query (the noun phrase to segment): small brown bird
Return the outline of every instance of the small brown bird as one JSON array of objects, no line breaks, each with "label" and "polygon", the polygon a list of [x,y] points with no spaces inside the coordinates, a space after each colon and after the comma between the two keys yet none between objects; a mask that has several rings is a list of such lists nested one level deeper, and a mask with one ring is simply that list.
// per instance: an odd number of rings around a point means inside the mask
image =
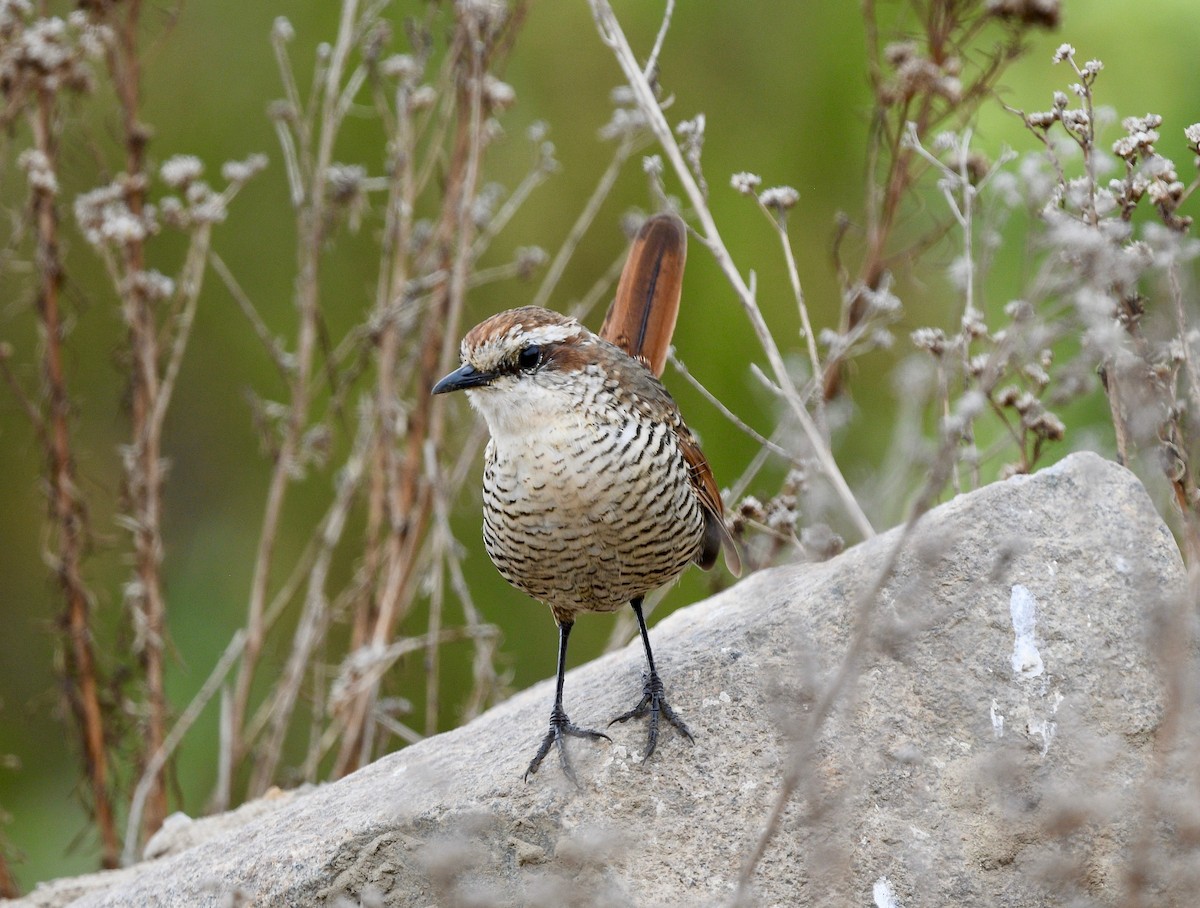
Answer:
[{"label": "small brown bird", "polygon": [[594,334],[574,319],[537,307],[518,308],[493,315],[469,331],[461,343],[462,366],[434,385],[433,394],[463,389],[490,429],[483,482],[485,546],[497,569],[513,585],[549,606],[560,630],[556,692],[549,729],[525,775],[535,774],[552,746],[557,746],[565,774],[576,780],[563,744],[564,736],[608,739],[603,733],[572,724],[562,704],[568,638],[578,612],[612,612],[629,602],[637,618],[648,664],[641,702],[609,723],[649,716],[647,760],[657,747],[659,714],[691,741],[689,729],[668,704],[654,662],[642,608],[644,594],[675,579],[693,561],[708,570],[724,546],[727,564],[736,575],[740,569],[736,548],[725,525],[720,494],[706,460],[670,395],[647,364],[662,372],[678,306],[687,236],[681,221],[669,214],[650,219],[636,240],[603,331],[622,346]]}]

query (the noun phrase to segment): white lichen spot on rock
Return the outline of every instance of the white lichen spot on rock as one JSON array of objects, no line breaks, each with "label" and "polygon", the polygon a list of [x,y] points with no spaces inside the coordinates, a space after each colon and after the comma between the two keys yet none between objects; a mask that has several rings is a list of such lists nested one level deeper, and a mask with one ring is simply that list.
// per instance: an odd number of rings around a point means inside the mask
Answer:
[{"label": "white lichen spot on rock", "polygon": [[608,769],[616,765],[618,769],[624,772],[629,772],[629,750],[623,745],[618,744],[610,748],[608,755],[600,766],[604,769]]},{"label": "white lichen spot on rock", "polygon": [[1028,726],[1028,731],[1031,736],[1040,737],[1042,741],[1041,755],[1046,757],[1057,730],[1057,723],[1047,718],[1038,720],[1031,721]]},{"label": "white lichen spot on rock", "polygon": [[1015,643],[1011,661],[1014,672],[1026,678],[1036,677],[1044,673],[1044,665],[1036,644],[1035,634],[1037,602],[1031,592],[1020,584],[1012,586],[1010,601],[1010,610],[1015,636]]},{"label": "white lichen spot on rock", "polygon": [[1005,718],[1003,714],[999,713],[997,700],[993,699],[991,700],[990,716],[995,737],[999,738],[1003,737]]},{"label": "white lichen spot on rock", "polygon": [[876,908],[899,908],[899,903],[897,900],[891,883],[886,876],[882,876],[875,881],[873,888],[873,897]]}]

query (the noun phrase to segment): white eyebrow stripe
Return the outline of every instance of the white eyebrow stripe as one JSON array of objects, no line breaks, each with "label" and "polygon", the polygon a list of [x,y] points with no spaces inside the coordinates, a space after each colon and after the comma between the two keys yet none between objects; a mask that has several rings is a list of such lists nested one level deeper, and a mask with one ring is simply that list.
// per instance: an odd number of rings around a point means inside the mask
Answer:
[{"label": "white eyebrow stripe", "polygon": [[582,335],[583,327],[576,323],[567,325],[543,325],[530,328],[516,327],[509,335],[515,338],[519,336],[525,344],[543,344],[559,342]]}]

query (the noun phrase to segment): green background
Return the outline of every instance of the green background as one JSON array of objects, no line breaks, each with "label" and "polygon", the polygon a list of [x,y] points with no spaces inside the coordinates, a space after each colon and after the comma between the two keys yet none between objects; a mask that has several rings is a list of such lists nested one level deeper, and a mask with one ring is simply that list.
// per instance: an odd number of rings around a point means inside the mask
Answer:
[{"label": "green background", "polygon": [[[730,173],[748,170],[801,191],[790,221],[802,281],[817,326],[836,324],[839,292],[829,255],[836,212],[861,216],[869,103],[861,13],[856,3],[681,1],[660,63],[673,123],[704,111],[708,126],[704,157],[713,211],[739,267],[757,272],[761,305],[778,336],[794,342],[797,319],[774,236],[753,205],[727,187]],[[157,163],[178,152],[199,155],[216,181],[221,162],[264,151],[272,164],[233,204],[229,220],[215,229],[214,245],[276,332],[291,334],[295,236],[281,160],[265,107],[282,93],[268,38],[274,17],[288,16],[298,35],[290,48],[304,84],[316,42],[333,40],[338,15],[335,2],[209,1],[146,7],[145,120],[155,128],[150,154]],[[244,391],[278,399],[283,390],[241,314],[210,272],[166,433],[166,583],[173,654],[167,685],[176,711],[188,703],[243,616],[270,464],[260,455]],[[42,559],[44,501],[39,484],[39,452],[16,400],[3,390],[0,409],[0,759],[0,807],[12,816],[1,832],[24,859],[14,866],[23,888],[43,879],[95,869],[95,843],[77,794],[78,760],[58,715],[52,631],[60,603]],[[514,187],[530,163],[524,128],[546,120],[563,167],[531,200],[499,241],[490,262],[517,246],[539,245],[553,253],[608,161],[612,147],[596,137],[610,113],[609,91],[620,80],[616,64],[597,36],[586,2],[534,2],[503,76],[516,89],[517,105],[502,119],[508,137],[489,158],[487,178]],[[1002,80],[1003,99],[1016,108],[1047,109],[1051,92],[1065,87],[1069,74],[1049,60],[1063,40],[1105,63],[1097,94],[1123,116],[1154,111],[1166,118],[1160,150],[1188,171],[1182,128],[1200,119],[1195,39],[1200,33],[1200,9],[1193,0],[1067,2],[1060,31],[1039,34]],[[124,331],[96,263],[65,217],[74,323],[68,367],[77,405],[79,467],[100,548],[122,540],[113,520],[119,477],[116,447],[126,436],[117,350]],[[675,345],[693,373],[751,424],[767,433],[776,415],[746,366],[763,360],[745,318],[709,256],[693,244]],[[555,628],[547,612],[500,581],[478,543],[478,468],[463,494],[457,528],[470,549],[471,582],[486,617],[504,627],[503,662],[520,688],[553,672]],[[887,357],[870,357],[856,366],[854,412],[838,446],[839,462],[853,486],[864,483],[883,456],[894,408]],[[625,246],[616,221],[629,207],[653,207],[636,157],[573,262],[553,306],[565,308],[588,289]],[[343,237],[323,262],[326,314],[335,338],[369,305],[375,272],[368,237]],[[666,378],[724,484],[738,475],[756,448],[669,370]],[[0,339],[13,343],[27,386],[35,384],[36,333],[28,283],[9,270],[0,277]],[[214,782],[215,709],[209,706],[176,761],[183,810],[199,814]],[[954,295],[936,267],[899,290],[907,308],[897,329],[898,347],[918,325],[954,326]],[[316,475],[292,500],[281,557],[299,549],[328,497],[329,477]],[[989,102],[977,128],[977,146],[993,156],[1006,144],[1024,152],[1033,146],[1015,119]],[[383,156],[375,123],[352,119],[335,156],[379,174]],[[617,2],[616,10],[639,54],[649,50],[662,4]],[[106,181],[77,132],[64,149],[64,166],[79,184],[65,186],[64,199]],[[469,321],[529,299],[535,285],[512,283],[472,293]],[[94,559],[89,577],[103,612],[119,609],[122,572],[110,559]],[[584,618],[572,639],[573,664],[599,653],[612,627],[605,618]],[[24,135],[10,139],[0,198],[5,213],[21,212],[25,186],[12,164]],[[692,571],[663,605],[671,609],[705,594],[711,579]],[[1018,262],[988,283],[992,303],[1018,293],[1024,278]],[[81,116],[97,142],[111,141],[112,115],[80,103]],[[448,687],[468,674],[468,648],[451,646],[442,659]],[[895,522],[904,501],[867,501],[877,526]],[[1096,434],[1072,436],[1055,457],[1077,444],[1112,445],[1101,425]],[[178,242],[164,238],[155,249],[169,262],[178,261]],[[390,14],[396,22],[424,5],[395,3]],[[449,414],[457,422],[475,418],[459,400]],[[754,490],[766,498],[775,490],[766,479]],[[121,647],[122,640],[102,636],[100,646]]]}]

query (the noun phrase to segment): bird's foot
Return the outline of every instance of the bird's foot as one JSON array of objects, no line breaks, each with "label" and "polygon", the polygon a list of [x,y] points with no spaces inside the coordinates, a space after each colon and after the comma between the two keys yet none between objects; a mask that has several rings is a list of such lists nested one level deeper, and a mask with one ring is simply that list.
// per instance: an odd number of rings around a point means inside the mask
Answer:
[{"label": "bird's foot", "polygon": [[694,738],[684,722],[671,708],[665,698],[663,685],[656,672],[644,673],[643,696],[639,703],[629,711],[613,719],[609,725],[649,715],[649,728],[647,749],[642,761],[643,765],[655,751],[658,739],[658,728],[660,714],[681,734],[694,744]]},{"label": "bird's foot", "polygon": [[564,744],[564,737],[568,736],[612,741],[607,734],[573,725],[563,709],[557,707],[551,712],[549,729],[524,776],[526,783],[531,775],[536,774],[542,762],[552,747],[557,747],[561,765],[565,775],[578,787],[579,783],[569,760]]}]

